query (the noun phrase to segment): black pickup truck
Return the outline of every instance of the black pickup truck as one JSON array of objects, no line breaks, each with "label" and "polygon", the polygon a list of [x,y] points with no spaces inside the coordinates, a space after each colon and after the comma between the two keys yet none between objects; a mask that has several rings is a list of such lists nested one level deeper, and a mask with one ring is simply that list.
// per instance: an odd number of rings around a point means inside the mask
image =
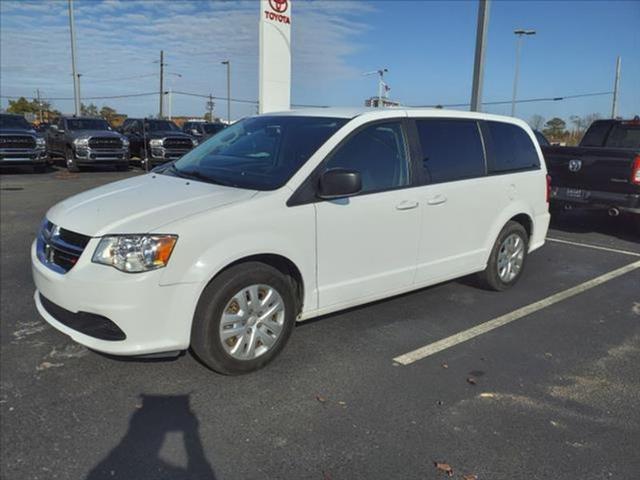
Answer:
[{"label": "black pickup truck", "polygon": [[547,146],[542,148],[551,179],[551,207],[557,209],[587,208],[598,209],[607,209],[610,216],[617,216],[621,213],[635,214],[635,221],[640,223],[640,117],[632,120],[601,120],[593,122],[577,147],[559,147]]},{"label": "black pickup truck", "polygon": [[110,165],[115,165],[118,170],[127,170],[129,166],[129,143],[126,137],[112,130],[107,121],[99,118],[71,117],[61,117],[56,123],[50,126],[47,136],[47,147],[50,155],[64,158],[68,171],[78,172],[81,166]]},{"label": "black pickup truck", "polygon": [[190,121],[183,123],[183,132],[191,135],[198,139],[201,142],[207,139],[221,131],[227,126],[222,123]]},{"label": "black pickup truck", "polygon": [[127,123],[123,125],[123,133],[130,141],[131,155],[139,158],[141,167],[147,171],[156,165],[180,158],[198,144],[197,140],[191,136],[180,131],[179,127],[171,121],[158,119],[128,119]]},{"label": "black pickup truck", "polygon": [[22,115],[0,114],[0,166],[6,166],[27,165],[32,167],[35,171],[41,171],[45,169],[47,159],[45,139],[39,134],[35,130],[31,124],[26,121]]}]

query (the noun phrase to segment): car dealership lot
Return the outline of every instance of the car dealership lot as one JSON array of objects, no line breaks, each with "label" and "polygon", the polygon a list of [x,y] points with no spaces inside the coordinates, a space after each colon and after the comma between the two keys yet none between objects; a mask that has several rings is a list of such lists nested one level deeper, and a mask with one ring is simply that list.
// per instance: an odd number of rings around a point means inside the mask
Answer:
[{"label": "car dealership lot", "polygon": [[28,247],[47,208],[68,195],[111,181],[141,173],[137,168],[126,173],[107,170],[74,174],[56,169],[40,175],[5,171],[0,180],[1,226],[1,355],[2,479],[197,478],[209,479],[288,478],[346,479],[365,478],[446,478],[432,462],[448,463],[454,470],[454,479],[470,473],[486,479],[634,478],[640,468],[637,445],[640,440],[640,375],[640,268],[633,268],[587,290],[538,309],[507,324],[403,366],[393,359],[446,338],[461,340],[459,334],[597,278],[640,261],[640,239],[618,219],[589,214],[564,215],[553,222],[548,245],[531,255],[522,281],[509,292],[497,293],[476,289],[471,279],[462,279],[300,324],[282,355],[264,370],[242,377],[224,377],[207,370],[188,353],[174,360],[130,360],[107,357],[88,351],[44,323],[34,309]]}]

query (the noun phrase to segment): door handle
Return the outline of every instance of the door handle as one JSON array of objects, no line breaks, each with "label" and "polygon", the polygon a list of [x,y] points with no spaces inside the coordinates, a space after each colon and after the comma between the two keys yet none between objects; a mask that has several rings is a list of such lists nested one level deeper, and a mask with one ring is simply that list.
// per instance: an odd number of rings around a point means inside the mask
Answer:
[{"label": "door handle", "polygon": [[419,206],[419,203],[416,201],[410,201],[406,200],[404,201],[403,201],[399,204],[396,207],[397,210],[408,210],[413,209]]},{"label": "door handle", "polygon": [[438,194],[427,201],[428,205],[437,205],[444,204],[447,200],[447,198],[443,195]]}]

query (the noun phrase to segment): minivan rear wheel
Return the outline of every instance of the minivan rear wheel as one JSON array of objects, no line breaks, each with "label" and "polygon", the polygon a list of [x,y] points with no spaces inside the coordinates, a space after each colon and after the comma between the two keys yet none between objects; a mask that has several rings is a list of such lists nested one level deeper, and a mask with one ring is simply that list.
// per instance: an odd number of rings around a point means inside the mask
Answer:
[{"label": "minivan rear wheel", "polygon": [[196,356],[208,367],[220,373],[231,375],[247,373],[263,367],[279,354],[284,347],[292,331],[297,313],[294,292],[290,279],[271,266],[258,262],[248,262],[231,267],[222,273],[207,286],[202,294],[197,306],[192,328],[191,347]]},{"label": "minivan rear wheel", "polygon": [[529,240],[527,232],[522,225],[514,221],[509,221],[501,231],[493,247],[486,269],[479,274],[479,280],[483,287],[497,291],[503,291],[515,285],[519,279],[525,266],[529,245]]}]

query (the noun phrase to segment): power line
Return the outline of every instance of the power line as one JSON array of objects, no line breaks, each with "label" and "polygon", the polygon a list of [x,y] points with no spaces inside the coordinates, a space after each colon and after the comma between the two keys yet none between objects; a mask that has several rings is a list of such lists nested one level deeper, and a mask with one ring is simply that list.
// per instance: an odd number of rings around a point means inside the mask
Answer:
[{"label": "power line", "polygon": [[[547,101],[559,101],[576,98],[600,96],[614,94],[610,91],[608,92],[600,92],[569,95],[554,97],[545,97],[526,99],[516,100],[516,103],[529,103]],[[419,108],[444,107],[465,107],[470,105],[470,103],[459,103],[455,104],[442,104],[420,105],[410,105],[410,107]],[[499,100],[501,101],[482,102],[483,105],[499,105],[512,103],[512,100]]]}]

